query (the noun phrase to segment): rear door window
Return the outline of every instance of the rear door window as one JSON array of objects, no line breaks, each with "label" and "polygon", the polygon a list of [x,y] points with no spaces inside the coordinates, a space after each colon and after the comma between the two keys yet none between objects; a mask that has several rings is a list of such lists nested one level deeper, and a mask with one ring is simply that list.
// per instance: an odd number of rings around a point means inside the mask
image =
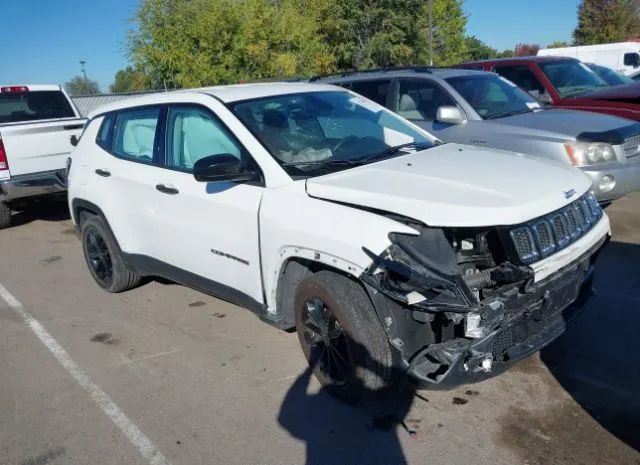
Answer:
[{"label": "rear door window", "polygon": [[28,122],[33,121],[64,118],[72,118],[76,116],[70,104],[64,94],[60,91],[30,91],[18,93],[0,93],[0,124],[5,123]]},{"label": "rear door window", "polygon": [[404,79],[400,81],[396,113],[405,118],[410,120],[429,121],[435,121],[438,108],[442,106],[454,106],[456,105],[451,96],[436,83],[427,79]]},{"label": "rear door window", "polygon": [[156,107],[144,107],[120,112],[117,116],[114,141],[112,151],[117,156],[137,161],[151,163],[154,157],[154,151],[156,134],[160,113],[160,108]]},{"label": "rear door window", "polygon": [[383,106],[387,106],[387,100],[390,87],[390,80],[368,80],[366,81],[352,81],[348,88],[357,93]]},{"label": "rear door window", "polygon": [[496,73],[504,77],[514,83],[527,92],[535,91],[541,94],[544,93],[544,88],[538,79],[528,66],[524,65],[519,65],[515,66],[497,66],[493,69]]}]

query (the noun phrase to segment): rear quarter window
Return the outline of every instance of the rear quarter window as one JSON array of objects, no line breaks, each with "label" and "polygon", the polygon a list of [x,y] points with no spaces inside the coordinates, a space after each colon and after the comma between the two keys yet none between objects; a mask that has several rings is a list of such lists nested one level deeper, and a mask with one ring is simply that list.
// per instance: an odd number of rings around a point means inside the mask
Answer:
[{"label": "rear quarter window", "polygon": [[28,122],[33,121],[64,118],[71,118],[76,116],[70,104],[64,94],[60,91],[30,91],[23,93],[4,93],[0,94],[0,124],[5,123]]},{"label": "rear quarter window", "polygon": [[107,151],[111,151],[112,147],[113,137],[113,131],[116,119],[114,114],[109,114],[104,117],[97,135],[96,142],[100,147]]}]

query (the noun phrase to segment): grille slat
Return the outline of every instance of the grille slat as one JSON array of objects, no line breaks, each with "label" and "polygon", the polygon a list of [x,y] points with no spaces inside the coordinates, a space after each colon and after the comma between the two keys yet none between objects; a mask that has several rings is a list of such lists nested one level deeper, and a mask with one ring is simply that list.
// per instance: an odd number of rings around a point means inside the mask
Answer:
[{"label": "grille slat", "polygon": [[535,220],[528,224],[520,225],[510,231],[512,241],[519,258],[525,264],[529,264],[565,248],[591,229],[598,221],[602,215],[602,210],[593,194],[589,193],[578,199],[569,205],[558,211]]},{"label": "grille slat", "polygon": [[625,140],[623,144],[623,150],[627,159],[631,159],[633,158],[640,157],[640,136],[635,136]]}]

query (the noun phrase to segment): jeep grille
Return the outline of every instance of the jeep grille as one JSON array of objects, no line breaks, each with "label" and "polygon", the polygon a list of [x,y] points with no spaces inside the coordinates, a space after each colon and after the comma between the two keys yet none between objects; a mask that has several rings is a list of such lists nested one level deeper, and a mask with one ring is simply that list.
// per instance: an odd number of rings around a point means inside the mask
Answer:
[{"label": "jeep grille", "polygon": [[589,231],[601,218],[603,213],[593,193],[588,193],[560,210],[511,229],[509,234],[520,261],[525,264],[529,264],[545,258],[567,247]]}]

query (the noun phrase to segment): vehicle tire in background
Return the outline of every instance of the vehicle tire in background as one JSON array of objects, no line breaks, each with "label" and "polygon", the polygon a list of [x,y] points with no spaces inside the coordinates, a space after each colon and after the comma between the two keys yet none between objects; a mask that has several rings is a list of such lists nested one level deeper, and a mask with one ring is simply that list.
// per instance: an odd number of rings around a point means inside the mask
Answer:
[{"label": "vehicle tire in background", "polygon": [[316,378],[333,395],[349,403],[356,403],[363,398],[380,393],[389,386],[396,376],[393,366],[391,351],[387,337],[368,296],[362,287],[356,282],[340,274],[329,271],[321,271],[304,280],[298,285],[294,303],[297,334],[304,354]]},{"label": "vehicle tire in background", "polygon": [[5,203],[1,202],[0,203],[0,229],[4,229],[9,227],[11,224],[11,210]]},{"label": "vehicle tire in background", "polygon": [[81,223],[81,238],[85,260],[92,276],[99,286],[109,292],[116,293],[125,291],[135,287],[139,284],[141,277],[124,263],[119,247],[102,219],[97,216],[89,216]]}]

